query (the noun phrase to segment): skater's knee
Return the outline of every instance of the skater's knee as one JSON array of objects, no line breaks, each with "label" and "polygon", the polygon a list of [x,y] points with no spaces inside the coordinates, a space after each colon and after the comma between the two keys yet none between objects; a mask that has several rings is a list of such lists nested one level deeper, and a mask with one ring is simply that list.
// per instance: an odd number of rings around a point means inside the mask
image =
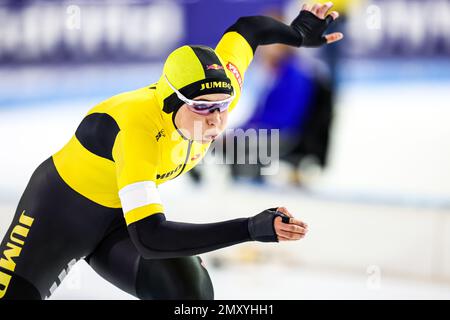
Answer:
[{"label": "skater's knee", "polygon": [[141,267],[139,271],[137,285],[137,296],[141,299],[179,300],[210,300],[214,299],[214,291],[212,282],[206,269],[199,264],[193,257],[189,263],[177,263],[175,259],[167,263],[157,264],[152,264],[152,267]]},{"label": "skater's knee", "polygon": [[214,300],[214,294],[213,287],[211,281],[208,276],[208,279],[204,279],[203,281],[192,284],[180,291],[179,296],[175,299],[188,300]]}]

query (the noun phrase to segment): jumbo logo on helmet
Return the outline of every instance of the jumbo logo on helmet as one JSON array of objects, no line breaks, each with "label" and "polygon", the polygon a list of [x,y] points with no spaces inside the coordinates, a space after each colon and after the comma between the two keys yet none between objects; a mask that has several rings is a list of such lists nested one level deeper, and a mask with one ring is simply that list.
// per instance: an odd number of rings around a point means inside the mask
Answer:
[{"label": "jumbo logo on helmet", "polygon": [[200,91],[207,89],[216,88],[225,88],[231,90],[231,84],[225,81],[215,81],[211,82],[203,83],[201,86]]}]

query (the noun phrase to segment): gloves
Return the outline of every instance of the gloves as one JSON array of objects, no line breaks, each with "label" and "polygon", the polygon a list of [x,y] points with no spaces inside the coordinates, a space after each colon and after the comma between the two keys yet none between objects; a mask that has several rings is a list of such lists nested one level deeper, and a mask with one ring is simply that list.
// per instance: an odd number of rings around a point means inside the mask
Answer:
[{"label": "gloves", "polygon": [[323,34],[334,19],[330,14],[325,19],[321,19],[316,16],[312,13],[306,10],[302,10],[299,15],[295,18],[291,24],[291,27],[301,35],[302,39],[301,47],[318,47],[326,43],[326,40]]},{"label": "gloves", "polygon": [[251,239],[256,241],[265,242],[279,242],[275,231],[274,224],[274,219],[279,216],[282,217],[282,223],[289,223],[290,218],[286,215],[282,213],[277,211],[277,208],[271,208],[261,212],[253,217],[249,218],[248,224],[248,228]]}]

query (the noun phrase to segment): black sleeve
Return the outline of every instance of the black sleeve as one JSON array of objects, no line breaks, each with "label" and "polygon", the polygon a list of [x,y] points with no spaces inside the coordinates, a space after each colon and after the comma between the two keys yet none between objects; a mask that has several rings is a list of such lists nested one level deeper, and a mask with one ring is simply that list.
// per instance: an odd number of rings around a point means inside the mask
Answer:
[{"label": "black sleeve", "polygon": [[207,252],[247,241],[251,241],[248,228],[248,218],[243,218],[214,223],[201,224],[183,223],[167,221],[164,214],[158,213],[133,223],[128,226],[129,235],[142,256],[147,259],[164,258],[171,258],[185,256],[190,256]]},{"label": "black sleeve", "polygon": [[229,27],[225,32],[225,33],[233,31],[237,32],[245,38],[255,52],[258,45],[264,45],[278,43],[298,47],[302,44],[302,38],[301,34],[289,26],[275,19],[265,16],[249,16],[239,18],[236,23]]}]

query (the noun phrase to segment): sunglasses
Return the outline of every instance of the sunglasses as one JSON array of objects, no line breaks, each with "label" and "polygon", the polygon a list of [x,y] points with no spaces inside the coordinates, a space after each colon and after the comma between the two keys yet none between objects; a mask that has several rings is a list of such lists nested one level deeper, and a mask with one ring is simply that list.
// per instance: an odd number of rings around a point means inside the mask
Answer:
[{"label": "sunglasses", "polygon": [[189,109],[195,113],[202,115],[207,115],[216,111],[223,112],[227,110],[231,104],[234,98],[234,93],[231,97],[224,100],[216,101],[212,101],[192,100],[187,98],[172,85],[168,79],[166,75],[164,75],[165,79],[172,90],[176,93],[177,97],[187,105]]}]

